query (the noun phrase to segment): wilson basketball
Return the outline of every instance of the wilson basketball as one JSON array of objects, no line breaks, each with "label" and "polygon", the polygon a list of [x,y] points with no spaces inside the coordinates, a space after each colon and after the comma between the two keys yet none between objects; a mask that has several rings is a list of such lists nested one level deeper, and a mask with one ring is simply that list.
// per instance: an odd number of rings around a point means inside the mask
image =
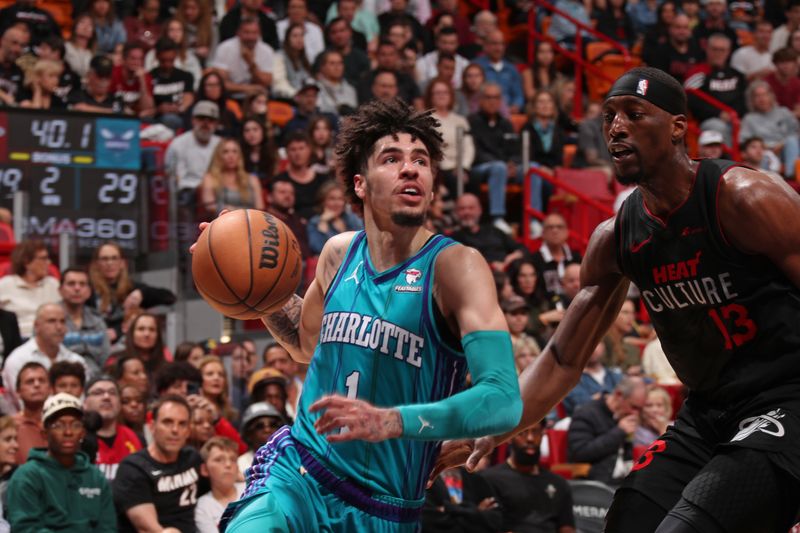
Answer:
[{"label": "wilson basketball", "polygon": [[192,259],[192,273],[197,290],[211,307],[229,317],[243,320],[259,318],[265,314],[279,309],[291,296],[300,283],[302,272],[301,252],[296,238],[283,222],[269,213],[251,209],[238,209],[225,214],[216,219],[200,234]]}]

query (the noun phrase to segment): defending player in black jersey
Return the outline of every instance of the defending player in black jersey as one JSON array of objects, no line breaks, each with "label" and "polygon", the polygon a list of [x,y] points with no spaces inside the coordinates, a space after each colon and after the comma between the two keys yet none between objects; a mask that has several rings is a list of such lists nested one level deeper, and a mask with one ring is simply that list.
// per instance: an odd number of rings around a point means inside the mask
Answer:
[{"label": "defending player in black jersey", "polygon": [[[617,493],[607,517],[606,532],[689,532],[693,533],[787,531],[796,517],[800,500],[800,197],[784,183],[730,162],[715,160],[691,161],[683,144],[687,128],[685,92],[673,78],[651,67],[630,70],[616,81],[603,105],[604,133],[620,182],[638,184],[616,218],[600,224],[592,237],[581,272],[581,289],[544,352],[519,378],[525,411],[516,432],[537,422],[576,384],[589,355],[617,315],[631,280],[639,287],[665,351],[679,378],[690,387],[690,394],[675,423],[645,453]],[[479,458],[511,434],[445,445],[439,462],[452,464],[469,456],[467,467],[475,467]]]}]

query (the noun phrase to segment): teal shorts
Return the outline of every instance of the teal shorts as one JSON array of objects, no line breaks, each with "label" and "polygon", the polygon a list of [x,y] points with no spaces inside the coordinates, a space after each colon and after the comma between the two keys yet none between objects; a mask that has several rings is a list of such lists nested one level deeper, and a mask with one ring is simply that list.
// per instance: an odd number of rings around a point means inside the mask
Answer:
[{"label": "teal shorts", "polygon": [[292,438],[288,426],[280,430],[257,452],[253,465],[248,471],[248,487],[241,499],[229,505],[224,514],[219,529],[226,533],[251,533],[282,532],[302,533],[331,532],[385,532],[410,533],[419,531],[418,519],[422,501],[411,502],[390,497],[367,494],[367,490],[349,480],[336,477]]}]

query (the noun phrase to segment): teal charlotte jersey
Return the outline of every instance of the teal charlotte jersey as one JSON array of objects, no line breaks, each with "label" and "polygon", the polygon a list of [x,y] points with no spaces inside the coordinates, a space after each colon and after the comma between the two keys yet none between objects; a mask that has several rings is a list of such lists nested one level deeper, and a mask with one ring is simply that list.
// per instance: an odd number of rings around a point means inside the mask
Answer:
[{"label": "teal charlotte jersey", "polygon": [[[296,422],[292,428],[292,436],[334,474],[347,477],[375,493],[410,500],[423,499],[426,481],[440,447],[440,442],[393,439],[378,443],[370,443],[360,440],[331,444],[315,431],[313,424],[320,414],[308,412],[310,405],[324,395],[337,394],[366,401],[380,407],[433,402],[449,397],[463,388],[467,367],[459,341],[447,328],[432,296],[435,262],[439,253],[456,242],[436,234],[410,259],[383,272],[376,272],[369,256],[366,236],[363,231],[356,234],[326,296],[319,339],[303,389]],[[426,431],[425,423],[421,420],[420,433]]]}]

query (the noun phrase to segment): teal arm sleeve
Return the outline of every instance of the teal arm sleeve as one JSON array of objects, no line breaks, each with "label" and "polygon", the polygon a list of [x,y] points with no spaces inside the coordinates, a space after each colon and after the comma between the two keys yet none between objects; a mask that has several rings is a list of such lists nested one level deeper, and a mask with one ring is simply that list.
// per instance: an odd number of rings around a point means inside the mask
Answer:
[{"label": "teal arm sleeve", "polygon": [[511,340],[508,331],[476,331],[463,336],[462,343],[474,386],[443,400],[431,403],[406,405],[398,407],[403,423],[402,438],[417,440],[441,440],[478,437],[503,433],[513,429],[519,422],[522,412],[522,405],[516,371],[514,366]]}]

